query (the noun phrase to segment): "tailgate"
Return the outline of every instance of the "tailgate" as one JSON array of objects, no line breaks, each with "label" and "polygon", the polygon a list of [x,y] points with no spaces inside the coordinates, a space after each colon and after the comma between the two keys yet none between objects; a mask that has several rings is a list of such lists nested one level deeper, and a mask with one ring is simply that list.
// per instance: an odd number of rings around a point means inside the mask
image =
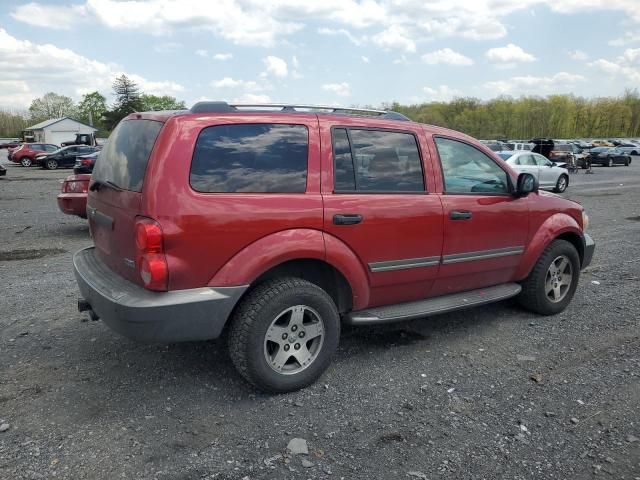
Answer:
[{"label": "tailgate", "polygon": [[142,284],[136,266],[135,222],[137,216],[142,214],[142,190],[146,168],[156,140],[164,123],[155,120],[139,119],[129,119],[121,122],[112,133],[102,151],[93,171],[91,188],[89,193],[87,211],[91,232],[98,256],[110,268],[124,277],[138,284]]}]

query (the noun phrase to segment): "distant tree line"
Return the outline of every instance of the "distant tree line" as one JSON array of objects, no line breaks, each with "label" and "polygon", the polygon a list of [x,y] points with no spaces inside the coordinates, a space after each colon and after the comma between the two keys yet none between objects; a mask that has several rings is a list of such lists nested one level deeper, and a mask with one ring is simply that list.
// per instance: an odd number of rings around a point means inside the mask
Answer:
[{"label": "distant tree line", "polygon": [[394,103],[385,107],[402,113],[416,121],[459,130],[477,138],[486,139],[506,138],[511,139],[529,139],[537,137],[566,138],[635,137],[640,138],[640,96],[637,90],[627,90],[621,97],[602,97],[589,99],[570,95],[553,95],[546,97],[499,97],[485,102],[475,98],[456,98],[448,102],[434,102],[415,105],[403,105]]},{"label": "distant tree line", "polygon": [[23,130],[32,125],[48,119],[67,116],[86,123],[90,123],[97,128],[99,136],[107,136],[122,118],[133,112],[140,111],[185,109],[185,103],[167,95],[160,96],[142,93],[137,85],[124,74],[114,80],[113,87],[114,101],[109,109],[106,97],[96,91],[85,94],[77,104],[72,98],[52,92],[47,93],[41,97],[33,100],[27,112],[20,112],[0,109],[0,137],[19,137]]}]

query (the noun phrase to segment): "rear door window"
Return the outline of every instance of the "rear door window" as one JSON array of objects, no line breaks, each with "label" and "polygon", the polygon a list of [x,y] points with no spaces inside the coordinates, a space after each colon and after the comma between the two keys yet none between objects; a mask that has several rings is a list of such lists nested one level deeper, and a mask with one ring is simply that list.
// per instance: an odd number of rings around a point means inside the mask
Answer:
[{"label": "rear door window", "polygon": [[334,173],[334,191],[339,192],[360,191],[358,192],[423,192],[425,188],[420,156],[416,139],[413,134],[395,131],[335,128],[333,133]]},{"label": "rear door window", "polygon": [[101,152],[101,160],[94,169],[93,176],[94,180],[111,182],[122,189],[141,192],[148,160],[163,123],[150,120],[126,120],[121,122],[112,133]]},{"label": "rear door window", "polygon": [[196,143],[190,174],[190,184],[196,191],[208,193],[231,193],[235,192],[258,193],[304,193],[306,189],[308,162],[308,131],[306,126],[289,124],[233,124],[208,127],[202,130]]}]

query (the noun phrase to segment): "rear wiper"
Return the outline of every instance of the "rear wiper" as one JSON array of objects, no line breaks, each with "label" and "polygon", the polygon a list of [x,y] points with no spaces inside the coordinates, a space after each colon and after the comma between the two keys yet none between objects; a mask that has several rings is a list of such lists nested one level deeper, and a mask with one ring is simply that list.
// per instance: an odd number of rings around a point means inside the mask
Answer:
[{"label": "rear wiper", "polygon": [[111,181],[107,180],[95,180],[91,185],[89,188],[90,191],[99,191],[102,187],[106,187],[111,188],[117,191],[122,191],[123,189]]}]

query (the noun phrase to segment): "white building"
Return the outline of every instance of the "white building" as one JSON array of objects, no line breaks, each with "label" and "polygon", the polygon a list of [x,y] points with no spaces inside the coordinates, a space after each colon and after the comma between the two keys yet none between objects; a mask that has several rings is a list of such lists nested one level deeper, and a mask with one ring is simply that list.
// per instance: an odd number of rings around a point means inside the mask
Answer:
[{"label": "white building", "polygon": [[41,122],[25,129],[25,139],[35,142],[59,145],[63,142],[75,140],[76,133],[85,134],[95,133],[98,129],[68,117],[61,117],[63,118],[52,119]]}]

